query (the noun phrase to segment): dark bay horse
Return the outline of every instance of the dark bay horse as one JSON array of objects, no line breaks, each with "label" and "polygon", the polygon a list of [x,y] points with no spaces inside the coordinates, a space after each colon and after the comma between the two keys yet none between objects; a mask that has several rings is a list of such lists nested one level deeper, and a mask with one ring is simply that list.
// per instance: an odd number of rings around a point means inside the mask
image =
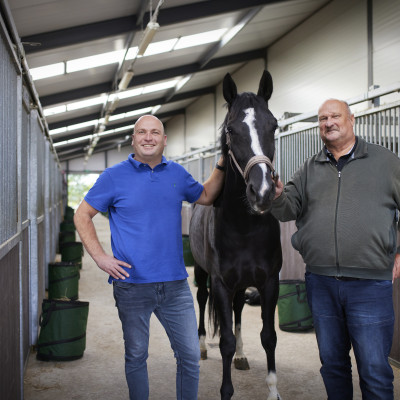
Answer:
[{"label": "dark bay horse", "polygon": [[[214,206],[207,207],[198,205],[194,207],[189,230],[190,243],[195,262],[195,277],[198,287],[197,297],[199,305],[199,334],[202,357],[206,359],[204,314],[208,296],[210,316],[213,322],[214,334],[219,330],[220,336],[220,350],[223,361],[223,377],[220,391],[222,400],[230,399],[234,392],[231,376],[231,364],[236,352],[235,366],[240,369],[248,369],[247,361],[242,351],[241,326],[241,314],[245,301],[245,289],[253,285],[260,292],[263,327],[261,333],[261,341],[266,353],[268,369],[267,382],[270,391],[268,399],[280,399],[276,386],[275,351],[277,339],[274,324],[274,317],[279,291],[279,273],[282,263],[279,222],[269,212],[275,192],[274,170],[272,163],[275,150],[274,138],[277,122],[267,106],[272,93],[272,78],[268,72],[264,71],[257,94],[247,92],[238,94],[236,85],[228,73],[223,80],[223,94],[229,108],[221,130],[221,148],[225,162],[225,183],[220,197]],[[235,336],[233,332],[232,308],[235,316]],[[208,276],[210,276],[210,293],[207,288]]]}]

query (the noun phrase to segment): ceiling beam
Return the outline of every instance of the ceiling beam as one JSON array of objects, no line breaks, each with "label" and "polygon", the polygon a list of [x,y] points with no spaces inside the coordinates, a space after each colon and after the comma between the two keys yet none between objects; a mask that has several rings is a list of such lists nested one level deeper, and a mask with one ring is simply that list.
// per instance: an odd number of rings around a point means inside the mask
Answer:
[{"label": "ceiling beam", "polygon": [[57,48],[79,44],[113,36],[124,35],[130,32],[140,30],[136,25],[136,16],[131,16],[123,17],[104,21],[57,30],[23,37],[21,39],[26,54],[30,54],[50,50]]},{"label": "ceiling beam", "polygon": [[[27,36],[21,38],[26,54],[44,51],[60,47],[68,46],[101,39],[112,36],[123,35],[138,30],[136,14],[131,16],[122,17],[74,27]],[[186,22],[194,19],[205,18],[230,12],[234,12],[244,9],[276,3],[287,2],[288,0],[221,0],[208,0],[175,7],[166,8],[162,8],[157,19],[160,26],[166,26]],[[148,11],[143,19],[147,22],[150,19]],[[36,45],[30,46],[29,43],[40,43],[39,47]]]}]

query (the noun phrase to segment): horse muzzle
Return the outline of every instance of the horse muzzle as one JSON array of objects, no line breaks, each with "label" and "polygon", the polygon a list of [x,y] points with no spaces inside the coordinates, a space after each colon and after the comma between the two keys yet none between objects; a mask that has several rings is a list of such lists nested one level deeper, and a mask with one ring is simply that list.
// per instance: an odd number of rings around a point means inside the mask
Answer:
[{"label": "horse muzzle", "polygon": [[[275,195],[276,188],[275,179],[270,171],[265,172],[265,168],[260,168],[260,171],[253,171],[247,182],[246,193],[247,200],[251,208],[255,213],[260,214],[267,212],[271,209],[273,199]],[[260,173],[261,170],[262,176]]]}]

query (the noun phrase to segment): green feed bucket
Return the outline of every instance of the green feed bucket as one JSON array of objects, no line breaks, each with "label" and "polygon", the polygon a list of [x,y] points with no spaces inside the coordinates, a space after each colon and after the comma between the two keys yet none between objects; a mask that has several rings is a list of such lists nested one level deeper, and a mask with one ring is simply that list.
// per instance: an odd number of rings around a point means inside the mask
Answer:
[{"label": "green feed bucket", "polygon": [[60,246],[61,260],[61,261],[66,262],[73,262],[79,264],[80,269],[82,266],[83,246],[81,242],[65,242]]},{"label": "green feed bucket", "polygon": [[311,312],[307,300],[307,295],[304,281],[298,280],[281,280],[280,285],[278,303],[279,326],[281,330],[288,331],[301,331],[308,330],[313,328],[313,322]]},{"label": "green feed bucket", "polygon": [[73,221],[74,213],[74,209],[71,207],[67,206],[65,210],[64,220],[69,221]]},{"label": "green feed bucket", "polygon": [[68,361],[78,359],[82,357],[86,346],[86,331],[89,306],[89,302],[49,300],[43,300],[42,307],[42,312],[39,323],[41,328],[37,345],[37,359],[43,361]]},{"label": "green feed bucket", "polygon": [[184,235],[182,236],[183,246],[183,254],[184,262],[185,266],[192,266],[194,265],[194,261],[190,246],[189,236],[188,235]]},{"label": "green feed bucket", "polygon": [[63,232],[60,232],[59,235],[59,244],[61,247],[62,243],[69,242],[73,242],[76,240],[76,236],[75,231],[67,231]]},{"label": "green feed bucket", "polygon": [[49,264],[49,278],[48,299],[61,299],[66,298],[72,300],[78,299],[79,289],[79,264],[72,262],[57,262]]},{"label": "green feed bucket", "polygon": [[74,223],[71,221],[64,221],[60,223],[60,232],[75,232],[76,229]]}]

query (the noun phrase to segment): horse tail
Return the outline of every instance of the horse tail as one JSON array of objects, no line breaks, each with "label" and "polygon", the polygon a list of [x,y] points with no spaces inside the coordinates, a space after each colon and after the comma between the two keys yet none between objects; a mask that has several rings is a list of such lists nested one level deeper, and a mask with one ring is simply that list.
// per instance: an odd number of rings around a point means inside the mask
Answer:
[{"label": "horse tail", "polygon": [[212,288],[212,281],[210,278],[210,284],[209,282],[210,287],[209,294],[209,300],[208,298],[209,304],[208,310],[209,314],[209,323],[212,328],[212,337],[215,337],[215,335],[219,334],[220,322],[220,317],[219,312],[216,306]]}]

